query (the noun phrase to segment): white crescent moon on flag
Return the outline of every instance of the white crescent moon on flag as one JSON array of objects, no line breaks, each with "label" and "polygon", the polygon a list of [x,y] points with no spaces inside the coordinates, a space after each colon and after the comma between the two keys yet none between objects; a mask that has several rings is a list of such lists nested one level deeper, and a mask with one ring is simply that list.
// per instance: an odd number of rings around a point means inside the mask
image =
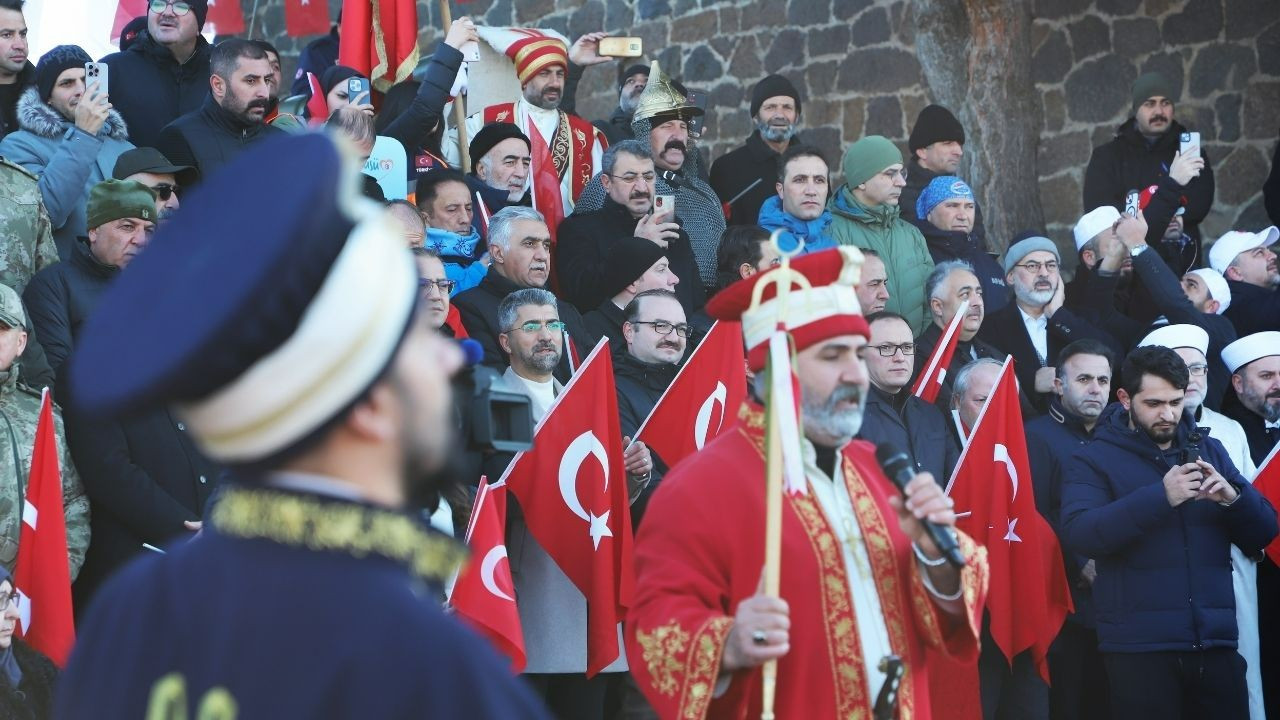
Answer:
[{"label": "white crescent moon on flag", "polygon": [[601,464],[604,474],[604,488],[608,490],[609,478],[609,463],[606,449],[592,431],[586,431],[570,443],[563,456],[559,466],[558,477],[560,493],[565,504],[573,514],[585,521],[592,521],[583,507],[577,492],[576,483],[581,466],[588,456],[594,455]]},{"label": "white crescent moon on flag", "polygon": [[1009,454],[1006,445],[996,443],[994,447],[994,460],[1005,465],[1011,482],[1013,494],[1011,500],[1016,500],[1019,487],[1019,480],[1016,467]]},{"label": "white crescent moon on flag", "polygon": [[705,444],[710,427],[711,413],[717,401],[721,407],[721,413],[720,420],[715,429],[717,433],[723,423],[727,400],[727,389],[723,382],[718,381],[716,387],[703,403],[698,412],[695,422],[695,441],[697,449],[701,450]]},{"label": "white crescent moon on flag", "polygon": [[483,558],[480,569],[482,584],[493,595],[506,601],[515,602],[514,598],[501,590],[497,585],[494,576],[495,569],[500,561],[508,556],[505,546],[498,545],[490,549]]}]

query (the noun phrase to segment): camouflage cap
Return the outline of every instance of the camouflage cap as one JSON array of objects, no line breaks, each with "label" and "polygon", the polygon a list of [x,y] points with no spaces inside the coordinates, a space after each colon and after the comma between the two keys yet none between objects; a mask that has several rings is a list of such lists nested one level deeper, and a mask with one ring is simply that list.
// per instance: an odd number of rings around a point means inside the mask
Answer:
[{"label": "camouflage cap", "polygon": [[157,218],[154,192],[139,182],[109,179],[98,183],[91,189],[87,205],[87,227],[92,229],[112,221],[124,218],[134,218],[155,222]]},{"label": "camouflage cap", "polygon": [[16,291],[7,285],[0,284],[0,323],[7,328],[25,328],[27,320],[25,310],[20,297]]}]

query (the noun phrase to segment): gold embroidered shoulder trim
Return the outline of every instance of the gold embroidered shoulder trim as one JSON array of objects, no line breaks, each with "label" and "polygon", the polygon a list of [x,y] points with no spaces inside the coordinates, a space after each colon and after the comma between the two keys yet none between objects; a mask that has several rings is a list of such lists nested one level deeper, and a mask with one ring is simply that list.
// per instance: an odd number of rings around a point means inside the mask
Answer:
[{"label": "gold embroidered shoulder trim", "polygon": [[321,552],[337,552],[360,558],[372,555],[381,556],[405,565],[417,576],[428,581],[443,582],[456,571],[466,556],[466,550],[450,538],[429,532],[422,524],[405,515],[349,503],[319,500],[311,497],[260,489],[232,488],[224,489],[210,513],[211,523],[218,533],[232,537],[265,540],[283,545]]}]

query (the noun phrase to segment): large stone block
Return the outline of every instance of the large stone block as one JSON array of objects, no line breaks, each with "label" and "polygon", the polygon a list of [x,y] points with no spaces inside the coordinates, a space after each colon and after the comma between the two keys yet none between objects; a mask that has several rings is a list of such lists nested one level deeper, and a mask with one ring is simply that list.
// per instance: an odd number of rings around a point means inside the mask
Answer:
[{"label": "large stone block", "polygon": [[1133,66],[1129,61],[1114,55],[1108,55],[1079,65],[1067,78],[1065,87],[1069,117],[1077,121],[1090,122],[1102,122],[1110,120],[1130,106],[1130,88],[1137,75]]},{"label": "large stone block", "polygon": [[1041,137],[1038,153],[1037,169],[1041,176],[1050,176],[1087,165],[1092,151],[1089,133],[1086,129],[1055,136]]},{"label": "large stone block", "polygon": [[709,82],[717,80],[723,75],[724,69],[720,60],[707,46],[697,46],[689,55],[684,64],[684,81],[688,83]]},{"label": "large stone block", "polygon": [[722,33],[734,33],[739,31],[741,27],[740,21],[741,13],[739,9],[735,7],[722,7],[719,9],[720,17],[720,28]]},{"label": "large stone block", "polygon": [[850,29],[847,25],[841,24],[824,28],[816,28],[808,31],[808,52],[810,58],[831,55],[845,56],[851,48]]},{"label": "large stone block", "polygon": [[775,0],[755,0],[755,2],[742,6],[741,21],[742,28],[777,28],[787,26],[786,13],[786,3]]},{"label": "large stone block", "polygon": [[617,32],[630,33],[635,20],[635,10],[634,5],[626,0],[606,0],[605,7],[605,28],[611,32]]},{"label": "large stone block", "polygon": [[729,67],[729,74],[738,79],[757,77],[764,74],[756,38],[751,36],[740,36],[731,56]]},{"label": "large stone block", "polygon": [[[1175,119],[1190,131],[1198,131],[1202,133],[1202,142],[1207,143],[1218,139],[1216,133],[1217,123],[1213,107],[1201,104],[1185,103],[1180,106],[1175,106]],[[1224,154],[1209,155],[1212,161],[1221,158]]]},{"label": "large stone block", "polygon": [[1192,97],[1206,97],[1219,90],[1241,90],[1257,69],[1256,56],[1252,47],[1244,44],[1215,44],[1201,48],[1197,53],[1189,74],[1189,89]]},{"label": "large stone block", "polygon": [[1042,94],[1043,127],[1045,132],[1051,133],[1060,131],[1064,125],[1066,114],[1066,104],[1064,93],[1058,89],[1051,89]]},{"label": "large stone block", "polygon": [[921,83],[921,69],[915,54],[897,48],[883,47],[879,48],[856,50],[850,53],[841,66],[837,81],[837,89],[863,92],[897,92]]},{"label": "large stone block", "polygon": [[1087,15],[1082,18],[1069,24],[1067,28],[1070,35],[1074,58],[1078,63],[1089,57],[1110,51],[1112,46],[1109,26],[1102,19],[1095,15]]},{"label": "large stone block", "polygon": [[[851,143],[865,136],[866,100],[859,97],[844,100],[842,131],[844,142]],[[837,165],[840,158],[836,158],[831,161]]]},{"label": "large stone block", "polygon": [[1066,33],[1060,30],[1050,33],[1033,54],[1032,67],[1032,81],[1039,84],[1054,84],[1062,81],[1073,66],[1071,47],[1068,42]]},{"label": "large stone block", "polygon": [[891,139],[903,139],[906,135],[902,107],[896,95],[872,97],[868,102],[865,129],[865,135],[882,135]]},{"label": "large stone block", "polygon": [[1215,203],[1221,202],[1230,205],[1237,205],[1245,202],[1259,191],[1266,179],[1270,169],[1270,159],[1253,146],[1240,144],[1220,163],[1215,168]]},{"label": "large stone block", "polygon": [[884,7],[875,7],[864,13],[853,23],[850,33],[851,41],[854,47],[859,48],[890,41],[891,37],[888,14]]},{"label": "large stone block", "polygon": [[810,62],[805,69],[805,86],[812,92],[805,94],[809,96],[830,95],[829,90],[835,87],[835,80],[839,65],[837,61]]},{"label": "large stone block", "polygon": [[1268,81],[1259,81],[1249,85],[1244,94],[1244,138],[1272,141],[1276,138],[1277,126],[1277,108],[1280,108],[1280,82]]},{"label": "large stone block", "polygon": [[1088,10],[1094,0],[1035,0],[1032,6],[1032,15],[1037,18],[1054,19],[1068,18],[1084,12]]},{"label": "large stone block", "polygon": [[[1042,179],[1039,185],[1041,202],[1046,223],[1073,226],[1082,214],[1082,190],[1079,180],[1071,173],[1064,173],[1051,178]],[[1074,256],[1074,247],[1064,256]]]},{"label": "large stone block", "polygon": [[[514,12],[512,0],[495,0],[488,10],[484,15],[485,20],[484,24],[495,26],[508,26],[515,23]],[[652,0],[661,2],[663,0]]]},{"label": "large stone block", "polygon": [[1109,15],[1120,17],[1134,14],[1138,9],[1141,4],[1142,0],[1097,0],[1096,5],[1096,10]]},{"label": "large stone block", "polygon": [[789,28],[776,33],[768,47],[764,60],[764,67],[766,72],[773,73],[788,67],[803,67],[805,60],[805,37],[799,30]]},{"label": "large stone block", "polygon": [[787,20],[789,24],[802,27],[827,24],[832,18],[832,0],[805,0],[801,2],[787,2]]},{"label": "large stone block", "polygon": [[1123,18],[1115,20],[1112,26],[1113,32],[1113,38],[1112,42],[1115,52],[1131,59],[1137,58],[1159,50],[1162,46],[1159,27],[1155,20],[1148,18]]},{"label": "large stone block", "polygon": [[592,32],[598,32],[605,29],[605,9],[602,0],[588,0],[570,16],[568,25],[570,32],[569,38],[572,42],[582,35]]},{"label": "large stone block", "polygon": [[841,122],[842,102],[838,100],[832,100],[819,96],[810,98],[803,104],[803,124],[807,127],[813,128],[827,126],[839,126]]},{"label": "large stone block", "polygon": [[1257,36],[1258,29],[1280,21],[1280,3],[1273,0],[1224,0],[1225,37],[1229,40],[1251,40]]},{"label": "large stone block", "polygon": [[1256,39],[1256,45],[1260,72],[1267,75],[1280,75],[1280,22],[1276,22],[1260,33]]},{"label": "large stone block", "polygon": [[1178,46],[1214,40],[1218,38],[1223,26],[1222,0],[1188,0],[1183,10],[1165,19],[1162,28],[1165,43],[1170,46]]},{"label": "large stone block", "polygon": [[833,9],[833,16],[835,20],[847,20],[857,15],[857,14],[873,4],[873,0],[836,0]]},{"label": "large stone block", "polygon": [[1217,140],[1225,142],[1235,142],[1240,138],[1241,130],[1241,111],[1243,103],[1241,95],[1234,93],[1220,95],[1214,105],[1215,114],[1218,123]]},{"label": "large stone block", "polygon": [[747,92],[742,83],[732,81],[718,83],[711,91],[708,96],[709,101],[712,106],[722,109],[731,109],[740,108],[744,115],[749,109],[746,105],[745,100],[748,96]]},{"label": "large stone block", "polygon": [[671,42],[698,44],[706,42],[715,37],[718,31],[719,13],[714,10],[709,10],[678,18],[672,23],[671,34]]},{"label": "large stone block", "polygon": [[[1276,223],[1275,219],[1269,218],[1265,205],[1265,199],[1260,190],[1257,195],[1240,210],[1235,220],[1229,227],[1250,231],[1258,231]],[[1219,231],[1218,235],[1223,234]]]},{"label": "large stone block", "polygon": [[816,127],[805,132],[805,141],[818,149],[829,163],[837,163],[842,153],[842,149],[840,131],[835,127]]},{"label": "large stone block", "polygon": [[671,14],[671,7],[668,0],[636,0],[636,13],[640,20],[648,20]]},{"label": "large stone block", "polygon": [[671,77],[679,79],[683,81],[689,81],[684,76],[684,48],[676,44],[666,47],[656,54],[655,58],[659,63],[662,70]]},{"label": "large stone block", "polygon": [[555,0],[522,0],[515,6],[516,22],[522,26],[541,27],[541,20],[555,12]]}]

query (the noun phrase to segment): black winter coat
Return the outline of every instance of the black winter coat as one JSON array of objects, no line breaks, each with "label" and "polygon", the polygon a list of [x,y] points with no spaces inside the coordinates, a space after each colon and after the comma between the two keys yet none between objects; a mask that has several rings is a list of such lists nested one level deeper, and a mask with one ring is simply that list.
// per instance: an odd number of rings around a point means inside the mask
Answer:
[{"label": "black winter coat", "polygon": [[[624,437],[634,438],[636,432],[647,418],[660,398],[674,380],[680,368],[677,364],[642,362],[624,351],[613,356],[620,425]],[[631,507],[633,529],[638,527],[648,503],[668,469],[667,464],[655,452],[652,453],[653,467],[651,480]]]},{"label": "black winter coat", "polygon": [[[1119,127],[1113,140],[1095,148],[1087,166],[1083,192],[1083,205],[1085,212],[1108,204],[1123,212],[1129,190],[1142,190],[1151,185],[1157,185],[1169,191],[1167,198],[1186,198],[1184,220],[1186,233],[1196,241],[1195,254],[1200,255],[1200,235],[1199,226],[1211,208],[1215,191],[1214,175],[1207,154],[1201,149],[1205,164],[1200,176],[1189,181],[1186,186],[1180,186],[1168,176],[1169,167],[1180,145],[1180,135],[1187,130],[1176,121],[1170,123],[1170,129],[1150,144],[1137,128],[1135,119],[1131,118]],[[1170,208],[1148,206],[1152,211],[1144,214],[1153,230],[1156,226],[1150,219],[1158,215],[1164,218],[1164,224],[1158,226],[1161,233],[1172,215]]]},{"label": "black winter coat", "polygon": [[[1278,533],[1276,510],[1234,467],[1222,445],[1203,428],[1197,428],[1190,414],[1183,414],[1172,447],[1164,452],[1141,430],[1130,429],[1129,413],[1117,402],[1103,411],[1092,441],[1075,452],[1066,468],[1062,512],[1063,537],[1072,552],[1095,559],[1097,577],[1093,588],[1101,652],[1199,651],[1214,648],[1236,648],[1238,636],[1229,545],[1237,545],[1247,557],[1258,554]],[[1235,486],[1240,495],[1228,508],[1211,501],[1193,499],[1171,507],[1162,479],[1180,459],[1183,450],[1195,443],[1201,456]]]},{"label": "black winter coat", "polygon": [[[1011,302],[1011,291],[1006,280],[1006,274],[994,255],[988,251],[981,236],[975,232],[967,234],[961,232],[940,229],[928,221],[915,218],[913,213],[907,219],[919,229],[925,238],[928,249],[935,265],[952,260],[962,260],[972,265],[982,287],[985,313],[995,312]],[[902,216],[906,218],[905,207]]]},{"label": "black winter coat", "polygon": [[19,129],[17,106],[25,88],[35,83],[35,66],[28,60],[17,76],[14,83],[0,90],[8,94],[5,104],[0,110],[0,138]]},{"label": "black winter coat", "polygon": [[[572,215],[562,221],[558,229],[554,258],[561,295],[583,313],[589,312],[610,299],[604,288],[605,267],[610,246],[615,240],[633,236],[638,220],[632,217],[627,208],[606,197],[602,208],[596,211]],[[681,228],[678,238],[668,243],[667,254],[671,269],[680,280],[674,291],[688,315],[705,305],[705,293],[699,276],[697,262],[687,233]]]},{"label": "black winter coat", "polygon": [[863,422],[858,437],[879,445],[889,443],[907,452],[915,462],[917,472],[930,472],[940,486],[945,486],[959,458],[958,441],[938,408],[910,394],[909,387],[901,390],[897,398],[871,385],[866,396]]},{"label": "black winter coat", "polygon": [[609,338],[609,351],[616,356],[627,352],[627,345],[623,335],[622,326],[625,321],[625,316],[622,309],[617,307],[612,300],[606,300],[595,309],[586,313],[583,317],[584,324],[588,331],[596,338]]},{"label": "black winter coat", "polygon": [[1248,443],[1251,458],[1256,466],[1261,466],[1268,455],[1275,446],[1280,443],[1280,434],[1273,430],[1268,430],[1263,417],[1245,407],[1233,391],[1223,403],[1222,413],[1239,423],[1244,431]]},{"label": "black winter coat", "polygon": [[[908,173],[906,184],[899,198],[900,217],[913,223],[922,219],[917,217],[916,210],[916,204],[925,187],[935,178],[939,176],[936,172],[922,166],[917,158],[913,157],[907,161],[906,166]],[[986,247],[985,238],[985,224],[980,206],[975,202],[975,210],[974,229],[971,234],[980,247]]]},{"label": "black winter coat", "polygon": [[[502,371],[509,363],[509,357],[502,349],[498,339],[501,330],[497,323],[498,307],[506,296],[523,288],[500,274],[491,266],[479,285],[455,296],[451,301],[458,309],[465,329],[470,337],[480,343],[484,350],[483,364]],[[566,331],[571,339],[580,360],[584,360],[599,340],[588,331],[579,313],[569,302],[561,300],[557,303],[559,319],[566,324]],[[567,343],[561,361],[553,374],[560,382],[567,383],[571,377],[571,352]]]},{"label": "black winter coat", "polygon": [[202,181],[254,143],[275,135],[283,135],[286,131],[265,123],[246,123],[238,117],[222,108],[210,94],[199,109],[176,119],[162,130],[155,146],[175,165],[188,165],[196,168]]},{"label": "black winter coat", "polygon": [[38,271],[24,290],[23,299],[40,344],[45,353],[48,365],[56,376],[62,365],[72,351],[81,326],[91,313],[102,291],[119,272],[119,268],[103,264],[92,255],[86,238],[78,238],[68,261],[55,264]]},{"label": "black winter coat", "polygon": [[[113,106],[122,116],[129,131],[129,140],[137,147],[157,147],[162,128],[184,114],[196,111],[210,94],[210,59],[212,47],[203,37],[197,38],[195,55],[180,65],[168,49],[152,39],[144,29],[128,51],[113,53],[100,60],[110,67],[110,99]],[[166,157],[176,164],[182,164],[165,151]]]},{"label": "black winter coat", "polygon": [[43,720],[52,716],[54,688],[60,672],[50,659],[15,636],[12,643],[15,658],[22,672],[22,678],[18,688],[12,688],[6,682],[0,681],[0,718],[7,720]]},{"label": "black winter coat", "polygon": [[[777,194],[776,186],[781,155],[767,145],[757,129],[747,139],[744,145],[729,152],[719,158],[710,166],[710,184],[721,201],[726,203],[737,198],[729,207],[730,213],[728,220],[729,225],[757,225],[760,210],[765,201]],[[788,147],[797,140],[793,139]]]},{"label": "black winter coat", "polygon": [[1280,330],[1280,289],[1266,289],[1247,283],[1228,280],[1232,300],[1224,315],[1234,326],[1238,336],[1242,337],[1258,332]]}]

